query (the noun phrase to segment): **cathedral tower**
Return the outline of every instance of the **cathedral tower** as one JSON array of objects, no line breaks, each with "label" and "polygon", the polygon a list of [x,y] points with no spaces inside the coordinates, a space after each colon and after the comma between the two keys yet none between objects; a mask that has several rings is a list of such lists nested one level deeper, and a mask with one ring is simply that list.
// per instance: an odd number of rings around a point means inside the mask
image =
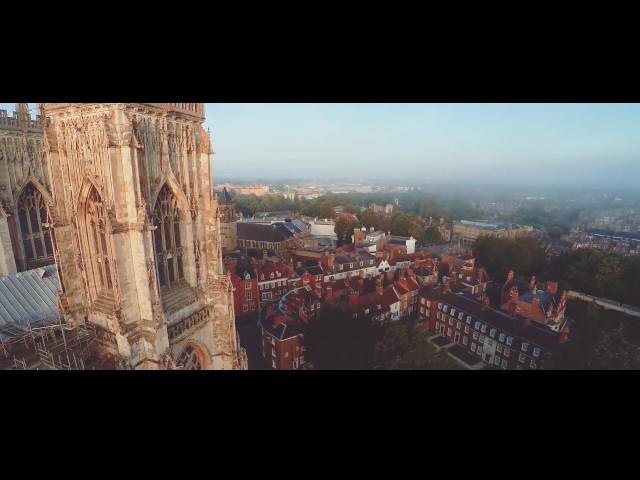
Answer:
[{"label": "cathedral tower", "polygon": [[17,103],[12,117],[5,111],[0,109],[0,201],[2,208],[0,215],[0,276],[31,269],[45,265],[52,264],[54,260],[48,214],[52,200],[48,167],[43,152],[43,120],[39,115],[35,119],[31,118],[27,103]]},{"label": "cathedral tower", "polygon": [[203,128],[205,104],[195,103],[105,103],[43,104],[47,120],[44,138],[44,149],[51,180],[53,240],[61,285],[60,307],[67,322],[78,323],[88,321],[97,328],[102,362],[106,366],[147,369],[182,367],[196,369],[246,369],[246,357],[236,335],[231,284],[222,267],[218,203],[213,194],[210,139]]}]

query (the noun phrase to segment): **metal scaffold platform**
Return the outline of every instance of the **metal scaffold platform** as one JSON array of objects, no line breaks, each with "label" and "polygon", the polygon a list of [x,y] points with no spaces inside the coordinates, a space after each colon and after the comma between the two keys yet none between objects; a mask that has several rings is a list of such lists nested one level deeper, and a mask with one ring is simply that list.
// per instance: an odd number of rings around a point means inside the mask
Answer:
[{"label": "metal scaffold platform", "polygon": [[87,322],[76,326],[60,323],[50,323],[33,328],[28,325],[0,325],[0,369],[17,370],[88,370],[87,361],[90,353],[90,349],[97,337],[96,327]]}]

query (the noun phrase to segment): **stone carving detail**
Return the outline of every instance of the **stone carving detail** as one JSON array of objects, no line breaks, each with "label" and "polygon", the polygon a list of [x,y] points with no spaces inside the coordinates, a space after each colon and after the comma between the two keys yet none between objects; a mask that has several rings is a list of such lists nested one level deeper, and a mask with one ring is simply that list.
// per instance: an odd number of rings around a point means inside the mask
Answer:
[{"label": "stone carving detail", "polygon": [[113,112],[111,121],[106,122],[106,130],[108,135],[109,145],[114,147],[129,146],[132,140],[131,138],[132,132],[131,125],[125,115],[123,114],[124,120],[123,122],[121,118],[115,118],[118,114],[118,112]]},{"label": "stone carving detail", "polygon": [[12,197],[16,196],[29,177],[32,177],[42,184],[48,185],[48,178],[45,173],[44,160],[43,137],[28,136],[24,135],[0,136],[0,165],[6,165],[8,176],[10,193]]},{"label": "stone carving detail", "polygon": [[168,327],[168,334],[170,341],[180,336],[186,331],[191,329],[201,324],[206,321],[210,319],[210,310],[206,308],[199,311],[182,320],[179,321],[172,325]]},{"label": "stone carving detail", "polygon": [[85,116],[66,118],[58,120],[56,130],[59,149],[59,160],[62,171],[69,174],[68,182],[63,185],[65,202],[70,210],[77,203],[80,191],[87,177],[91,178],[104,196],[103,200],[108,204],[113,203],[113,181],[108,151],[110,143],[106,125],[106,113],[97,113]]},{"label": "stone carving detail", "polygon": [[196,287],[199,287],[201,282],[200,283],[201,261],[201,256],[200,241],[196,239],[194,242],[194,255],[196,274]]},{"label": "stone carving detail", "polygon": [[190,203],[190,207],[191,219],[195,221],[198,216],[199,210],[198,204],[197,200],[195,196],[191,195],[189,203]]}]

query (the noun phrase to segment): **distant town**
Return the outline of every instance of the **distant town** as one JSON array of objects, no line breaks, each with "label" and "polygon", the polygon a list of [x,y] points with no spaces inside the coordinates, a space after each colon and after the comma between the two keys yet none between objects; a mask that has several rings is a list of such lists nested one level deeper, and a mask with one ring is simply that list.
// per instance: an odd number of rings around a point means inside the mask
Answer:
[{"label": "distant town", "polygon": [[[504,194],[502,199],[464,193],[454,196],[422,186],[357,183],[328,183],[250,184],[223,182],[216,186],[221,210],[224,265],[232,280],[238,329],[252,368],[281,369],[336,368],[398,368],[495,369],[588,368],[606,360],[578,355],[577,342],[599,342],[606,333],[596,328],[585,334],[576,318],[591,315],[603,324],[614,321],[632,353],[627,353],[624,362],[640,362],[635,349],[640,309],[633,292],[638,267],[640,211],[635,201],[605,194],[553,195]],[[612,261],[629,283],[615,292],[597,283],[588,275]],[[574,277],[567,270],[567,261],[575,265]],[[387,351],[394,344],[396,353]]]}]

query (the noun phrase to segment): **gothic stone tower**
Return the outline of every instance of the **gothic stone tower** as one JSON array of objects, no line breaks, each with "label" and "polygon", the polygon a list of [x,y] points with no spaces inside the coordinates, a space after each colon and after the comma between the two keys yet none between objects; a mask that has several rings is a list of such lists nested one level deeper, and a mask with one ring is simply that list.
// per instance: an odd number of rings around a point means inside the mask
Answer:
[{"label": "gothic stone tower", "polygon": [[222,269],[218,205],[212,190],[210,138],[203,128],[204,104],[193,103],[119,104],[84,103],[80,104],[44,104],[46,119],[44,149],[50,171],[53,202],[51,214],[61,287],[60,306],[66,322],[89,322],[97,327],[102,365],[141,369],[171,368],[175,365],[196,369],[246,369],[246,358],[236,335],[231,284]]},{"label": "gothic stone tower", "polygon": [[47,162],[43,152],[43,119],[39,114],[34,120],[30,115],[27,103],[15,104],[15,113],[9,117],[6,111],[0,109],[0,201],[2,205],[0,216],[0,276],[54,263],[54,258],[48,214],[52,200],[51,193],[51,184]]},{"label": "gothic stone tower", "polygon": [[226,252],[236,249],[237,245],[237,216],[233,202],[225,186],[222,192],[219,196],[220,211],[221,233],[222,250]]}]

